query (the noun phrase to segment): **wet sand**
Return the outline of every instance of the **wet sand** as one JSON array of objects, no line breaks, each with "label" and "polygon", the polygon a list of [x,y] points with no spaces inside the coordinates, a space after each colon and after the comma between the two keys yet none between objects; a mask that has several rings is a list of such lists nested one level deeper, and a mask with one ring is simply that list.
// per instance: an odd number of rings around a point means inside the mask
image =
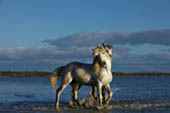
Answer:
[{"label": "wet sand", "polygon": [[166,113],[170,112],[170,102],[153,103],[135,102],[136,101],[130,102],[125,101],[119,102],[114,102],[112,101],[110,105],[103,105],[105,106],[99,109],[96,101],[90,97],[91,98],[86,99],[82,99],[80,102],[81,105],[78,106],[76,105],[71,101],[67,104],[61,105],[59,110],[56,110],[54,106],[54,105],[47,103],[41,103],[43,105],[40,105],[40,103],[34,103],[35,104],[25,102],[12,105],[4,105],[0,107],[0,113],[40,113],[54,113],[58,112],[63,113],[116,113],[139,113],[143,112],[152,113]]},{"label": "wet sand", "polygon": [[[91,108],[78,108],[64,107],[60,107],[60,110],[57,110],[53,107],[55,106],[19,106],[3,107],[0,108],[0,113],[54,113],[58,112],[63,113],[116,113],[139,113],[143,112],[152,113],[169,113],[170,111],[170,110],[169,106],[159,105],[160,106],[154,105],[137,105],[137,106],[132,104],[132,105],[117,105],[109,107],[109,109],[105,109],[99,110]],[[130,108],[128,107],[130,106]]]}]

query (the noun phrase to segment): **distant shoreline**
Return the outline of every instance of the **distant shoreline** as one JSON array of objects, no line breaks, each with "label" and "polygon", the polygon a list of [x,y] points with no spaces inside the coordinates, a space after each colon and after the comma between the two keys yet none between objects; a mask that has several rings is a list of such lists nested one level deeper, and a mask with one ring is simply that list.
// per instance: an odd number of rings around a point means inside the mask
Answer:
[{"label": "distant shoreline", "polygon": [[5,76],[18,77],[31,77],[36,76],[34,77],[39,76],[43,76],[41,77],[45,76],[43,77],[48,76],[52,75],[51,74],[50,72],[36,72],[38,71],[32,72],[26,71],[22,72],[16,71],[0,71],[0,76]]},{"label": "distant shoreline", "polygon": [[132,73],[128,73],[116,72],[112,72],[112,75],[115,76],[170,76],[170,73],[154,72],[142,72]]},{"label": "distant shoreline", "polygon": [[[50,76],[51,74],[51,72],[40,72],[36,71],[32,72],[26,71],[22,72],[16,71],[0,71],[0,76],[4,76],[19,77],[33,77],[33,76],[37,77],[39,76],[43,77]],[[112,72],[113,76],[170,76],[170,73],[155,72],[146,72],[132,73],[128,73],[116,72]]]}]

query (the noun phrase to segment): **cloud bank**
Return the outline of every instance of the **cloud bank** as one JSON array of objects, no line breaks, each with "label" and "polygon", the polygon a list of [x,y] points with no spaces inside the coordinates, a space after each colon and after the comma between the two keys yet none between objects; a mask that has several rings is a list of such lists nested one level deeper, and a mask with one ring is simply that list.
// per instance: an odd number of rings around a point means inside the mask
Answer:
[{"label": "cloud bank", "polygon": [[[65,65],[71,62],[76,61],[87,63],[92,63],[92,48],[97,46],[99,43],[104,42],[107,44],[110,44],[114,46],[115,50],[113,54],[112,71],[117,72],[170,72],[169,68],[170,66],[170,52],[169,54],[170,46],[170,30],[156,30],[152,31],[136,32],[131,33],[127,32],[121,32],[117,33],[113,32],[108,32],[86,33],[80,33],[67,36],[55,39],[47,40],[42,41],[54,46],[52,47],[48,47],[44,46],[35,48],[26,48],[22,47],[8,48],[0,48],[0,70],[8,70],[29,71],[51,71],[57,67],[61,65]],[[159,51],[157,52],[152,52],[145,54],[140,54],[140,50],[136,52],[132,49],[138,46],[146,44],[157,45],[161,45],[166,46],[166,49],[159,49],[164,52]]]},{"label": "cloud bank", "polygon": [[170,30],[155,30],[151,31],[135,32],[106,32],[88,33],[79,33],[55,39],[47,40],[42,41],[48,43],[51,45],[55,46],[59,48],[63,48],[78,47],[87,47],[92,46],[90,47],[96,46],[100,43],[105,42],[105,43],[115,45],[115,44],[122,45],[127,44],[135,46],[137,45],[150,44],[159,45],[170,46]]}]

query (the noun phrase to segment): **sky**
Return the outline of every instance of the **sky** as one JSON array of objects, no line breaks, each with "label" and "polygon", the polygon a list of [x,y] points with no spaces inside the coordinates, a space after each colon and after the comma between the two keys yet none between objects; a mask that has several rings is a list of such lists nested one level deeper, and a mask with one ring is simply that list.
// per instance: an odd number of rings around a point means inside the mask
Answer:
[{"label": "sky", "polygon": [[169,68],[170,66],[170,12],[170,0],[100,0],[86,0],[82,1],[78,0],[27,0],[0,0],[0,70],[25,71],[53,71],[56,67],[67,64],[73,61],[77,61],[85,63],[92,63],[92,49],[102,42],[112,45],[115,49],[113,53],[112,72],[170,72]]}]

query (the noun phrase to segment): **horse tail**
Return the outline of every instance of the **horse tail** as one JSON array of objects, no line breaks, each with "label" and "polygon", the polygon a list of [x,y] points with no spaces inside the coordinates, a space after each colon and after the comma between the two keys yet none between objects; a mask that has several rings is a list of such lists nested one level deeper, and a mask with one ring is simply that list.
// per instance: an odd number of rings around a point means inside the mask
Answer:
[{"label": "horse tail", "polygon": [[64,67],[62,66],[60,67],[59,67],[53,71],[50,77],[50,81],[53,92],[55,91],[55,86],[57,82],[58,78],[58,76],[61,76],[61,73]]}]

